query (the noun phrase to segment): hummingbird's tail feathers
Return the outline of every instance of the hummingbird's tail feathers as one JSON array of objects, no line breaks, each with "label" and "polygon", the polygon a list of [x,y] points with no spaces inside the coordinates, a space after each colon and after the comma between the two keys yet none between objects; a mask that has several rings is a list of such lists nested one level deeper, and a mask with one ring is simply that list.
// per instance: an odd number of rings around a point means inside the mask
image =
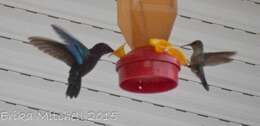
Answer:
[{"label": "hummingbird's tail feathers", "polygon": [[204,88],[208,91],[209,91],[209,86],[205,78],[205,76],[202,76],[204,77],[200,78],[202,84]]},{"label": "hummingbird's tail feathers", "polygon": [[201,81],[202,84],[204,88],[208,91],[209,91],[209,86],[206,80],[203,68],[202,66],[198,66],[195,71],[195,69],[192,69],[192,70]]},{"label": "hummingbird's tail feathers", "polygon": [[235,59],[230,58],[235,55],[236,55],[236,52],[232,51],[228,51],[224,52],[219,52],[205,53],[205,64],[203,65],[208,66],[213,66],[221,64],[228,63],[234,60]]},{"label": "hummingbird's tail feathers", "polygon": [[72,66],[68,80],[68,87],[66,92],[66,96],[70,97],[71,98],[76,98],[79,94],[81,87],[81,75],[78,69],[74,69]]}]

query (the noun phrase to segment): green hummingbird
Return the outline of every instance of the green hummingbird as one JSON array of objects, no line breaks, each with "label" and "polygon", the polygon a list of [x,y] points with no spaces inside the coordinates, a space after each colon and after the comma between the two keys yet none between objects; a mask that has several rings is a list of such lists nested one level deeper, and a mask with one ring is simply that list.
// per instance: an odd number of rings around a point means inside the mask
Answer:
[{"label": "green hummingbird", "polygon": [[203,48],[203,44],[202,41],[198,40],[195,41],[189,44],[184,45],[181,47],[190,46],[191,46],[193,50],[193,53],[190,59],[190,63],[188,66],[195,75],[200,79],[203,86],[208,92],[209,90],[209,86],[206,80],[204,71],[203,67],[206,66],[213,66],[226,63],[233,61],[233,60],[231,57],[237,53],[233,51],[214,52],[211,52],[205,53]]}]

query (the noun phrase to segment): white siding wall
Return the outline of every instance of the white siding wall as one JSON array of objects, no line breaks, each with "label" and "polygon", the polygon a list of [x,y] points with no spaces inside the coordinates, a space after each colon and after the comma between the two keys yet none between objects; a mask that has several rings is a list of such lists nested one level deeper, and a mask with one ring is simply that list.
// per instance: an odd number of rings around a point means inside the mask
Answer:
[{"label": "white siding wall", "polygon": [[[135,94],[123,91],[118,86],[117,74],[113,64],[101,61],[93,71],[83,79],[83,86],[79,98],[71,100],[65,98],[66,82],[69,68],[64,64],[42,53],[27,43],[28,36],[42,36],[60,40],[52,30],[49,24],[58,24],[66,29],[90,47],[99,42],[107,42],[114,48],[124,41],[116,22],[116,0],[46,0],[42,1],[34,0],[0,0],[0,96],[0,113],[25,112],[25,113],[54,112],[61,116],[67,112],[101,112],[112,112],[118,114],[115,119],[103,120],[105,119],[87,120],[78,116],[75,121],[49,121],[38,119],[27,121],[11,121],[1,120],[0,124],[8,126],[33,125],[89,126],[109,125],[114,126],[247,126],[258,126],[260,122],[260,52],[260,0],[178,0],[179,7],[177,20],[170,40],[176,45],[184,44],[199,39],[204,41],[206,51],[234,50],[238,52],[234,62],[216,67],[206,68],[206,76],[211,88],[210,92],[204,91],[197,78],[186,68],[182,68],[179,85],[177,89],[165,93],[149,95]],[[111,58],[103,57],[105,59],[111,60]],[[185,51],[190,54],[189,50]],[[112,61],[116,61],[115,57]]]}]

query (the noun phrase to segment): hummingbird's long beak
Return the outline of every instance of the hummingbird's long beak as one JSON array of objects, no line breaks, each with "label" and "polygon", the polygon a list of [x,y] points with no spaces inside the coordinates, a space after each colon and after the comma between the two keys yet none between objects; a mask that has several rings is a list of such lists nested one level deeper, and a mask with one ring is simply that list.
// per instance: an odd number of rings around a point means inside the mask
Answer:
[{"label": "hummingbird's long beak", "polygon": [[110,53],[109,53],[108,57],[110,57],[114,55],[114,53],[112,52]]},{"label": "hummingbird's long beak", "polygon": [[187,49],[187,50],[191,50],[190,46],[191,48],[191,44],[189,44],[191,43],[180,46],[180,48]]},{"label": "hummingbird's long beak", "polygon": [[190,42],[189,44],[187,44],[180,46],[181,48],[189,46],[191,46]]}]

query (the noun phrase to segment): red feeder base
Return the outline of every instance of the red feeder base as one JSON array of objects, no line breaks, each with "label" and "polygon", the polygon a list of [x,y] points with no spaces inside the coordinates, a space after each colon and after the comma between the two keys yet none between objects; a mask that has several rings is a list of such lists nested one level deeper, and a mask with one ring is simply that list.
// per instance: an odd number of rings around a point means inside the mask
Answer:
[{"label": "red feeder base", "polygon": [[152,47],[144,47],[142,48],[138,48],[134,50],[133,50],[127,55],[118,61],[117,66],[117,70],[119,74],[119,78],[120,86],[123,89],[127,91],[138,93],[157,93],[167,91],[173,89],[177,86],[178,80],[178,74],[180,70],[180,65],[178,61],[173,57],[165,53],[156,53]]}]

